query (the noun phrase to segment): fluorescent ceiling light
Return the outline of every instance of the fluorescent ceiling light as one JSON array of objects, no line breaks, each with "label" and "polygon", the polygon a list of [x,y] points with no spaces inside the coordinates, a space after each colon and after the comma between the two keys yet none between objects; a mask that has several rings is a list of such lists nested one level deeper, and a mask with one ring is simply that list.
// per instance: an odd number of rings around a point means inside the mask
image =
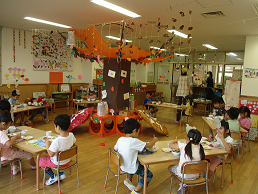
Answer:
[{"label": "fluorescent ceiling light", "polygon": [[[108,38],[117,40],[121,40],[122,39],[117,37],[111,36],[105,36]],[[133,42],[130,40],[124,40],[127,42]]]},{"label": "fluorescent ceiling light", "polygon": [[120,13],[128,16],[134,18],[140,17],[142,16],[135,13],[121,7],[111,3],[104,0],[91,0],[91,2],[92,2],[99,5],[107,8]]},{"label": "fluorescent ceiling light", "polygon": [[[188,38],[188,35],[185,34],[175,30],[167,30],[168,32],[173,33],[173,31],[175,35],[185,38]],[[190,38],[192,38],[191,36]]]},{"label": "fluorescent ceiling light", "polygon": [[234,56],[238,56],[234,53],[230,52],[229,55]]},{"label": "fluorescent ceiling light", "polygon": [[175,55],[184,56],[189,56],[185,54],[174,53]]},{"label": "fluorescent ceiling light", "polygon": [[238,60],[243,60],[240,58],[235,58]]},{"label": "fluorescent ceiling light", "polygon": [[211,45],[207,44],[203,44],[203,46],[204,46],[211,49],[219,49]]},{"label": "fluorescent ceiling light", "polygon": [[166,51],[166,49],[161,49],[158,47],[150,46],[150,48],[157,49],[157,50]]},{"label": "fluorescent ceiling light", "polygon": [[52,22],[48,21],[35,18],[31,17],[24,17],[24,19],[33,21],[42,23],[56,26],[64,28],[73,28],[70,26],[65,25]]}]

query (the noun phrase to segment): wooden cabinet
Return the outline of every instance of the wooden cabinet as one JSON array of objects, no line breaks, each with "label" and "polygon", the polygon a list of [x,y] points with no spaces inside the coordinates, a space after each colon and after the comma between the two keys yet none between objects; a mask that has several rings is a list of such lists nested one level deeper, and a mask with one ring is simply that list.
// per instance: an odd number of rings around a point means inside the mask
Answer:
[{"label": "wooden cabinet", "polygon": [[[199,98],[204,98],[205,90],[206,92],[207,87],[193,86],[193,97],[194,99]],[[215,90],[215,92],[220,91],[223,96],[224,92],[224,88],[216,88],[218,87],[214,88]]]}]

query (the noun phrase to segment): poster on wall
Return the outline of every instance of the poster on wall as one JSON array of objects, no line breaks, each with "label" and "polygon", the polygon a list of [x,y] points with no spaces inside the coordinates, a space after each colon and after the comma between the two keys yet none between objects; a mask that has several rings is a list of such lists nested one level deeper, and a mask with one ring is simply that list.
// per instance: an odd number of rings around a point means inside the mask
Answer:
[{"label": "poster on wall", "polygon": [[35,35],[33,35],[33,70],[36,71],[72,71],[73,69],[73,62],[71,58],[71,48],[67,47],[65,43],[62,39],[49,36],[45,36],[45,37],[39,34]]},{"label": "poster on wall", "polygon": [[243,106],[244,106],[248,107],[252,115],[253,114],[258,115],[258,102],[254,101],[245,100],[241,100],[240,103],[240,107]]},{"label": "poster on wall", "polygon": [[244,77],[247,78],[258,78],[258,69],[250,68],[245,68],[244,73]]},{"label": "poster on wall", "polygon": [[157,79],[157,83],[160,84],[169,84],[169,79],[170,81],[169,74],[170,76],[169,70],[170,72],[170,66],[168,65],[158,65],[158,69],[157,74],[158,75]]}]

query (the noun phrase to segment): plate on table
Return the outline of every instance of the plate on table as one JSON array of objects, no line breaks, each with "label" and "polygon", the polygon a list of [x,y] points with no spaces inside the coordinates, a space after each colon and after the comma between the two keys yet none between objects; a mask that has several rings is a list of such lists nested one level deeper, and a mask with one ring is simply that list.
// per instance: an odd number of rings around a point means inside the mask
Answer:
[{"label": "plate on table", "polygon": [[208,138],[207,137],[203,137],[202,136],[201,141],[207,141]]},{"label": "plate on table", "polygon": [[165,152],[169,153],[173,150],[170,148],[162,148],[162,151]]},{"label": "plate on table", "polygon": [[159,148],[156,146],[151,147],[153,148],[148,148],[148,149],[153,151],[156,152]]},{"label": "plate on table", "polygon": [[40,138],[45,141],[46,140],[53,141],[54,137],[50,136],[44,136]]},{"label": "plate on table", "polygon": [[211,148],[209,145],[203,145],[203,149],[208,150],[212,149]]},{"label": "plate on table", "polygon": [[9,135],[7,136],[13,137],[19,133],[10,133],[6,135]]},{"label": "plate on table", "polygon": [[23,136],[22,139],[27,140],[33,139],[33,136]]},{"label": "plate on table", "polygon": [[31,140],[27,142],[30,143],[32,144],[37,142],[37,140]]}]

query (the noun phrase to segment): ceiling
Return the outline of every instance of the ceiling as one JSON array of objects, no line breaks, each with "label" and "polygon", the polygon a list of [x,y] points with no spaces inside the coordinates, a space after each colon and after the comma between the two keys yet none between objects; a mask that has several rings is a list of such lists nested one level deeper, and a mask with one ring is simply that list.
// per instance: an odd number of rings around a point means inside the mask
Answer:
[{"label": "ceiling", "polygon": [[[161,25],[168,25],[168,30],[175,26],[177,31],[182,24],[186,27],[180,31],[186,34],[191,34],[192,38],[189,46],[185,38],[175,37],[167,48],[168,52],[171,52],[170,48],[174,45],[176,52],[184,53],[190,50],[203,51],[207,50],[201,44],[210,44],[218,48],[218,51],[244,51],[245,45],[245,37],[248,35],[258,35],[258,16],[253,10],[252,5],[257,4],[257,0],[164,0],[160,1],[154,0],[132,0],[128,1],[114,0],[108,0],[108,1],[141,15],[142,17],[133,19],[126,16],[90,2],[89,0],[78,0],[74,1],[68,0],[46,0],[42,1],[36,0],[0,0],[0,26],[25,30],[37,29],[58,30],[65,33],[67,29],[61,28],[22,19],[26,16],[32,17],[72,26],[74,29],[79,28],[83,29],[95,25],[113,22],[121,23],[123,18],[130,28],[133,28],[133,32],[128,28],[124,29],[125,39],[132,40],[134,44],[146,50],[151,46],[159,47],[173,35],[168,33],[165,28],[161,28],[159,32],[156,26],[159,20]],[[111,25],[101,25],[96,27],[102,36],[110,35],[119,37],[121,32],[121,26],[113,24]],[[213,11],[221,11],[226,15],[218,18],[204,18],[201,14],[205,12],[211,12]],[[185,16],[182,18],[179,12],[184,12]],[[178,22],[173,22],[171,18],[176,18]],[[189,26],[193,27],[193,30],[187,31]],[[183,42],[182,46],[178,46],[178,42]],[[169,34],[168,38],[164,37],[163,34]],[[115,47],[115,40],[111,43]],[[192,15],[188,14],[191,9]],[[154,43],[149,43],[152,39]],[[156,22],[154,24],[148,22]],[[134,25],[131,25],[133,21]]]}]

